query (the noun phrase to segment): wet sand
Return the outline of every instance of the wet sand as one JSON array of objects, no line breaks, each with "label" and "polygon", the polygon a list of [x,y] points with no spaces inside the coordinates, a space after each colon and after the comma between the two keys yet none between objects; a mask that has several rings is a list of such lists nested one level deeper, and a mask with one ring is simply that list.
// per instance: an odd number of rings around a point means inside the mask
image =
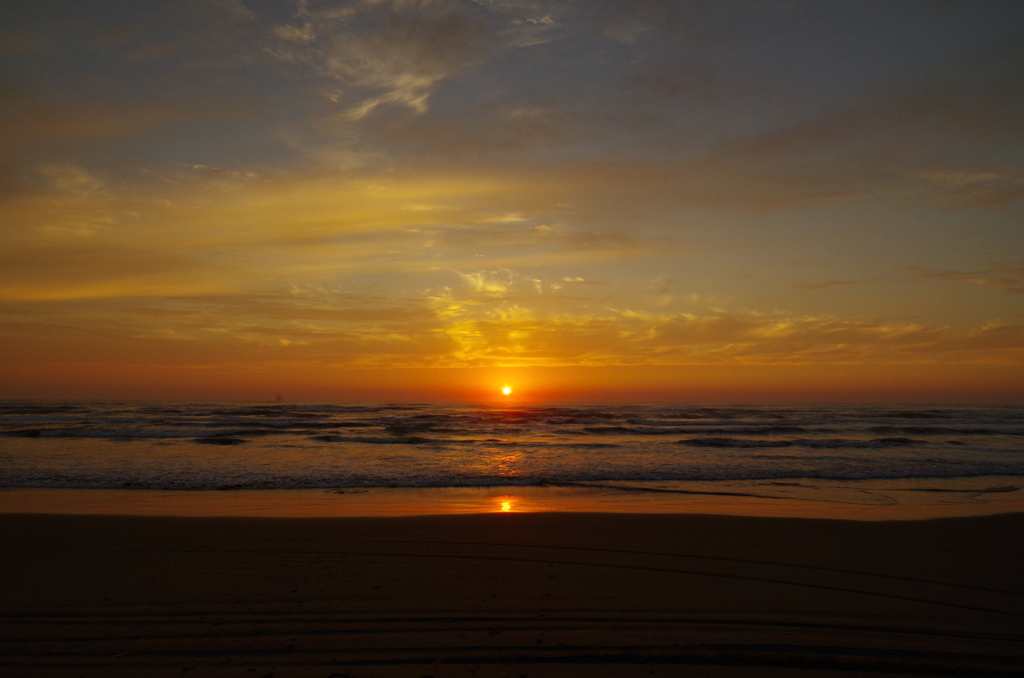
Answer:
[{"label": "wet sand", "polygon": [[568,486],[426,488],[302,489],[195,491],[116,489],[0,488],[0,513],[40,513],[130,515],[269,517],[352,517],[407,516],[500,512],[669,513],[882,521],[1024,513],[1024,497],[1020,491],[1024,477],[982,477],[956,480],[955,489],[935,488],[943,483],[932,478],[923,483],[926,489],[905,487],[914,483],[905,479],[895,482],[899,489],[889,489],[874,481],[868,489],[861,483],[847,483],[848,487],[830,487],[824,491],[790,491],[782,496],[765,496],[765,487],[753,484],[731,483],[727,487],[701,484],[670,490],[615,484],[575,484]]},{"label": "wet sand", "polygon": [[1024,514],[914,520],[867,521],[673,514],[495,513],[412,517],[287,518],[0,514],[0,675],[34,677],[236,676],[344,678],[655,676],[733,677],[738,676],[1024,676]]}]

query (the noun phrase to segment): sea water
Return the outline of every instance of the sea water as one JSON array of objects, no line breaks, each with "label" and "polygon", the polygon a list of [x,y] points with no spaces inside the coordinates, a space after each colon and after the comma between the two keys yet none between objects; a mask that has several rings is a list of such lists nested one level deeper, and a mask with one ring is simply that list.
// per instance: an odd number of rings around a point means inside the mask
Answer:
[{"label": "sea water", "polygon": [[1024,500],[1024,409],[1017,407],[653,404],[529,405],[409,404],[322,405],[318,404],[140,402],[7,402],[0,403],[0,487],[211,491],[315,489],[337,493],[385,488],[572,488],[637,493],[778,498],[864,504],[977,502]]}]

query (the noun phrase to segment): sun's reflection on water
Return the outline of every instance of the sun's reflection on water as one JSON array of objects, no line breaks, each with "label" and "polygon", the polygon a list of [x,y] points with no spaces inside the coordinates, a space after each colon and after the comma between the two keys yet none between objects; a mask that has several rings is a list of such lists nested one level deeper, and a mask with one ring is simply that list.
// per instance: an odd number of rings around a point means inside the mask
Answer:
[{"label": "sun's reflection on water", "polygon": [[495,468],[495,473],[501,476],[510,477],[521,475],[521,470],[519,466],[521,459],[519,454],[506,454],[497,456],[494,460]]}]

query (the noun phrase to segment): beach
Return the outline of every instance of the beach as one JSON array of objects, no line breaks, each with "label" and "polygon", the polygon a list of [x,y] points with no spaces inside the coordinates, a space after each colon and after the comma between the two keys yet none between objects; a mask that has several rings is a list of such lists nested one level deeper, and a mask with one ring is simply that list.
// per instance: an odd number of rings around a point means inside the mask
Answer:
[{"label": "beach", "polygon": [[521,677],[592,676],[1021,676],[1024,660],[1024,588],[1019,577],[1024,561],[1024,513],[911,520],[849,520],[726,515],[500,511],[492,513],[377,517],[255,517],[0,513],[2,556],[0,674],[25,677],[222,676],[372,678],[443,676]]},{"label": "beach", "polygon": [[1024,460],[1024,411],[1016,407],[825,405],[349,405],[230,403],[24,403],[0,406],[0,675],[31,678],[240,677],[277,678],[548,678],[660,676],[707,677],[1024,676]]}]

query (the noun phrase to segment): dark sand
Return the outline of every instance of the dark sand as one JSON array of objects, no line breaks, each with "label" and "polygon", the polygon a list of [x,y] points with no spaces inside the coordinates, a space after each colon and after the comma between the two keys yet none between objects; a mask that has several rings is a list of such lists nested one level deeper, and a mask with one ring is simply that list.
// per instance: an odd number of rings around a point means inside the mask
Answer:
[{"label": "dark sand", "polygon": [[696,515],[521,513],[378,518],[245,518],[0,514],[0,675],[82,677],[256,676],[338,678],[691,676],[695,677],[1024,676],[1024,514],[908,521],[853,521]]}]

